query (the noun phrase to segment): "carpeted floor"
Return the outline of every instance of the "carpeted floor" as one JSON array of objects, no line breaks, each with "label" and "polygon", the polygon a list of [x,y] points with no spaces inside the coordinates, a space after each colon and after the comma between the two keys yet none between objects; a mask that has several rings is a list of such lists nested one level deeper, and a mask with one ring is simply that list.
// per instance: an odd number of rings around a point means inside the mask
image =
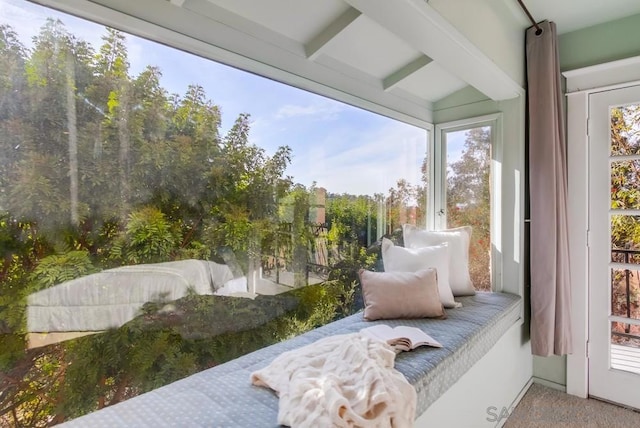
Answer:
[{"label": "carpeted floor", "polygon": [[534,383],[517,406],[511,413],[503,427],[509,428],[554,427],[573,427],[577,428],[590,427],[617,428],[640,427],[640,413],[601,401],[593,399],[584,399],[569,395],[563,392]]}]

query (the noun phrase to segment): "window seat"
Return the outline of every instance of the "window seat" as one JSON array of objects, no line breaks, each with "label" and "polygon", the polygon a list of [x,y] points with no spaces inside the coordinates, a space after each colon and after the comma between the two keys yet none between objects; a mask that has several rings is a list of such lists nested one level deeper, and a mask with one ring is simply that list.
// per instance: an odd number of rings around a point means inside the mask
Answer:
[{"label": "window seat", "polygon": [[249,374],[269,364],[275,357],[283,352],[304,346],[326,336],[356,332],[375,323],[394,325],[408,325],[421,328],[443,344],[443,348],[421,347],[411,352],[400,353],[396,358],[396,367],[416,389],[418,396],[416,418],[420,415],[467,372],[477,361],[481,359],[520,318],[522,299],[518,296],[505,293],[479,293],[474,296],[457,298],[464,306],[447,310],[448,319],[444,320],[421,319],[417,320],[393,320],[370,322],[364,321],[362,312],[326,325],[299,336],[254,352],[131,399],[66,423],[68,427],[160,426],[277,427],[278,398],[271,390],[250,385]]}]

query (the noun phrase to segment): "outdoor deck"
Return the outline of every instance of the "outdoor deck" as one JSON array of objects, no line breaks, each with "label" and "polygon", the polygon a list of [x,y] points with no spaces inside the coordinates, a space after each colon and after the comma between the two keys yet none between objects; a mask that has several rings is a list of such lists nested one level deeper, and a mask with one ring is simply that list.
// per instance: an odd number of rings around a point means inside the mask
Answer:
[{"label": "outdoor deck", "polygon": [[633,347],[614,344],[611,344],[611,368],[640,374],[640,348]]}]

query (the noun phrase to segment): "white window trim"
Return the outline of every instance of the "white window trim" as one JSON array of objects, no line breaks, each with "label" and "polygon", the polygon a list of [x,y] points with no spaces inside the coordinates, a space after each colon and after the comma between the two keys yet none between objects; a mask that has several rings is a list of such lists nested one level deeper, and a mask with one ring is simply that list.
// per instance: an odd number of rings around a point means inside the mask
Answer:
[{"label": "white window trim", "polygon": [[429,200],[433,209],[428,211],[427,228],[431,230],[445,229],[447,224],[446,213],[446,170],[447,166],[446,151],[446,133],[489,125],[492,129],[491,136],[492,151],[491,174],[492,178],[491,187],[491,273],[492,291],[498,291],[502,290],[502,203],[502,159],[503,147],[502,112],[449,122],[437,124],[435,128],[435,140],[431,148],[430,167],[429,181],[434,184],[430,188]]},{"label": "white window trim", "polygon": [[640,84],[640,56],[563,72],[567,85],[567,132],[568,190],[569,244],[571,249],[570,260],[570,269],[572,284],[572,324],[574,352],[567,356],[567,393],[585,398],[588,396],[588,360],[587,356],[588,336],[588,309],[589,305],[588,294],[588,249],[587,242],[588,220],[588,147],[589,99],[590,94],[607,90]]}]

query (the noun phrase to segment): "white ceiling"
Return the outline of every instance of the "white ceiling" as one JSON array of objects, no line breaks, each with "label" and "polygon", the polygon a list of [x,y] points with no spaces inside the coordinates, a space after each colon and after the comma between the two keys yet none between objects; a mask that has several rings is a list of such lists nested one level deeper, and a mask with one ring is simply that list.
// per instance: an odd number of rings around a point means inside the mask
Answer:
[{"label": "white ceiling", "polygon": [[510,99],[523,94],[522,86],[424,0],[77,0],[32,0],[90,18],[110,26],[145,37],[258,74],[382,114],[422,126],[433,124],[433,103],[470,85],[494,100]]},{"label": "white ceiling", "polygon": [[[260,35],[264,40],[271,40],[275,43],[282,43],[281,37],[287,37],[292,47],[300,46],[304,52],[305,58],[313,64],[321,65],[353,78],[367,83],[394,96],[408,99],[427,107],[432,103],[468,85],[452,71],[448,70],[424,53],[420,46],[396,34],[347,0],[272,0],[266,1],[246,0],[206,0],[212,4],[236,15],[238,19],[224,21],[242,32],[253,32],[256,25],[268,30]],[[196,6],[195,1],[186,0],[181,7],[188,10]],[[218,12],[208,16],[221,16]]]},{"label": "white ceiling", "polygon": [[[519,86],[501,74],[499,68],[423,0],[268,0],[169,0],[176,7],[210,18],[243,34],[250,35],[275,48],[272,56],[278,56],[277,48],[284,48],[290,53],[301,56],[308,63],[301,68],[321,69],[325,73],[330,71],[360,84],[370,86],[368,90],[380,92],[380,98],[394,99],[404,104],[413,104],[420,109],[430,109],[433,103],[469,85],[473,86],[495,99],[507,99],[519,95]],[[296,68],[284,61],[276,65],[294,72]],[[346,87],[350,93],[354,88]]]},{"label": "white ceiling", "polygon": [[[124,0],[33,0],[85,15],[109,25],[166,43],[215,60],[394,117],[398,113],[422,123],[430,123],[434,103],[468,86],[472,86],[493,100],[511,99],[522,94],[523,40],[524,31],[530,24],[515,0]],[[534,18],[554,20],[561,33],[640,12],[640,0],[524,0]]]},{"label": "white ceiling", "polygon": [[[436,26],[447,24],[446,18],[440,22],[431,18],[408,20],[418,15],[442,11],[442,2],[422,0],[268,0],[204,0],[241,18],[224,22],[244,32],[253,32],[256,25],[266,29],[259,36],[273,43],[283,45],[282,38],[286,38],[288,47],[302,47],[306,59],[314,65],[323,66],[399,98],[430,108],[433,103],[469,85],[474,86],[495,100],[516,96],[512,87],[503,92],[492,87],[501,84],[481,82],[478,76],[496,71],[468,61],[468,57],[453,58],[452,49],[460,50],[460,42],[455,46],[444,46],[458,30],[454,27],[444,29],[449,35],[428,33]],[[559,32],[563,33],[640,12],[640,0],[524,0],[535,20],[549,19],[556,22]],[[470,2],[486,2],[488,8],[501,8],[512,11],[511,18],[524,30],[530,24],[516,0],[446,0],[457,14],[469,11]],[[202,0],[169,0],[183,8],[202,11]],[[399,21],[384,15],[399,15]],[[435,43],[424,40],[435,37]],[[460,34],[469,35],[462,28]],[[459,26],[457,20],[449,21]],[[209,16],[221,16],[212,12]],[[466,65],[460,68],[461,60]],[[471,49],[467,44],[463,49]]]}]

